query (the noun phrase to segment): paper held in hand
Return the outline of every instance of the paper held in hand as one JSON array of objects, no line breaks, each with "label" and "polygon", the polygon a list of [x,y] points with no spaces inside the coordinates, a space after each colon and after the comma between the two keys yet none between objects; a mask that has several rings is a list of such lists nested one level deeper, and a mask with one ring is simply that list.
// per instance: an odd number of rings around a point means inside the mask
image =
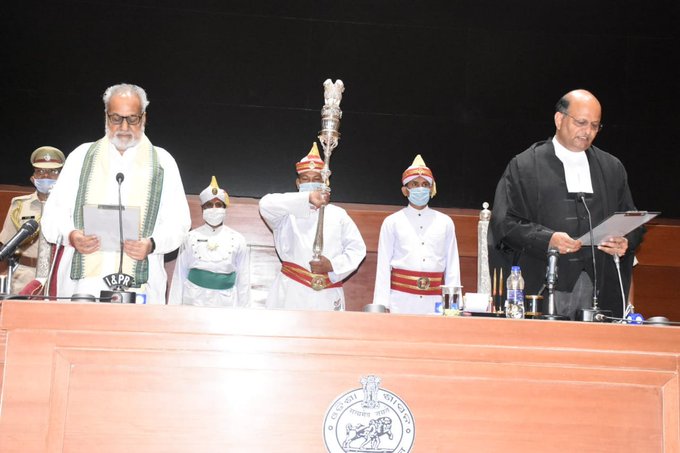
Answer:
[{"label": "paper held in hand", "polygon": [[[100,241],[100,250],[108,252],[120,252],[120,231],[118,205],[83,205],[83,213],[84,235],[97,235]],[[140,213],[140,208],[135,206],[123,206],[122,214],[123,232],[123,240],[139,240]]]},{"label": "paper held in hand", "polygon": [[[599,245],[606,240],[613,237],[620,237],[625,235],[659,215],[661,212],[635,211],[629,211],[625,212],[618,212],[612,215],[593,229],[593,240],[595,245]],[[583,246],[587,246],[591,245],[589,231],[579,238]]]}]

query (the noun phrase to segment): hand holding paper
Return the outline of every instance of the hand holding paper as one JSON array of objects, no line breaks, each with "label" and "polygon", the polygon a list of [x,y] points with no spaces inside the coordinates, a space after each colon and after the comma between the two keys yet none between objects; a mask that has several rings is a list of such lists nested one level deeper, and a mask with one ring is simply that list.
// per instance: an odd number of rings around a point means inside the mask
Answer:
[{"label": "hand holding paper", "polygon": [[628,246],[628,241],[625,237],[621,236],[619,237],[615,237],[609,238],[598,245],[598,249],[604,252],[613,256],[622,256],[626,253]]},{"label": "hand holding paper", "polygon": [[100,247],[100,243],[98,237],[95,235],[85,235],[83,231],[77,230],[73,230],[69,235],[69,241],[74,248],[80,253],[85,255],[98,251]]}]

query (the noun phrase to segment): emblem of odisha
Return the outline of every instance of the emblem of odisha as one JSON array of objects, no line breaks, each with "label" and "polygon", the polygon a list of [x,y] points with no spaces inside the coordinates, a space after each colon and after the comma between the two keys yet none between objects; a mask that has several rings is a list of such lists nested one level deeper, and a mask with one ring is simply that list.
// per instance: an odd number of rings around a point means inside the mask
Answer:
[{"label": "emblem of odisha", "polygon": [[340,396],[331,404],[324,421],[323,432],[326,448],[329,453],[406,453],[411,451],[415,438],[415,425],[413,417],[406,403],[393,393],[380,387],[381,377],[370,375],[361,378],[362,387],[348,392]]}]

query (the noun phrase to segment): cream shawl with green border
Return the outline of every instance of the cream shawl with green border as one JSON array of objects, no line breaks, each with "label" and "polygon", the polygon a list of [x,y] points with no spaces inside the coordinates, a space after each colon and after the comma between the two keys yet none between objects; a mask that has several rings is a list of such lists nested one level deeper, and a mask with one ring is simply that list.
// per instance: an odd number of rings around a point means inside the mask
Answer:
[{"label": "cream shawl with green border", "polygon": [[[147,137],[143,135],[131,170],[126,175],[126,181],[130,181],[132,188],[129,190],[125,206],[140,206],[140,238],[148,238],[152,235],[159,209],[163,180],[163,169],[159,165],[157,152]],[[81,172],[79,187],[74,208],[74,225],[76,229],[83,230],[83,206],[89,204],[104,204],[104,192],[100,183],[111,178],[109,160],[107,154],[109,150],[109,139],[105,137],[91,145],[86,154]],[[104,276],[102,270],[103,252],[99,251],[85,255],[75,251],[71,268],[71,279]],[[123,272],[134,277],[135,287],[148,282],[148,259],[137,261],[124,254],[123,263]],[[118,268],[109,270],[112,274]]]}]

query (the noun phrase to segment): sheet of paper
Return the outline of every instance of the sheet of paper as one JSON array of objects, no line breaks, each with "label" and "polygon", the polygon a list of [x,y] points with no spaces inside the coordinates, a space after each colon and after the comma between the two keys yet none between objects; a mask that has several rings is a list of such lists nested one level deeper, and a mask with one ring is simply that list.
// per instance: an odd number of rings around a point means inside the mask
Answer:
[{"label": "sheet of paper", "polygon": [[[100,250],[110,252],[120,252],[120,238],[119,213],[117,205],[83,205],[84,234],[89,235],[95,235],[99,237],[100,243]],[[123,240],[139,240],[140,218],[140,207],[129,207],[123,206],[122,214],[123,232]]]},{"label": "sheet of paper", "polygon": [[[612,237],[618,237],[623,236],[657,216],[660,212],[634,211],[627,212],[617,212],[602,222],[593,229],[593,240],[595,245],[599,245],[604,241]],[[589,232],[578,238],[583,245],[587,246],[591,245]]]},{"label": "sheet of paper", "polygon": [[491,297],[489,294],[479,293],[465,293],[465,302],[464,307],[465,311],[476,312],[488,312],[490,309],[490,305]]}]

